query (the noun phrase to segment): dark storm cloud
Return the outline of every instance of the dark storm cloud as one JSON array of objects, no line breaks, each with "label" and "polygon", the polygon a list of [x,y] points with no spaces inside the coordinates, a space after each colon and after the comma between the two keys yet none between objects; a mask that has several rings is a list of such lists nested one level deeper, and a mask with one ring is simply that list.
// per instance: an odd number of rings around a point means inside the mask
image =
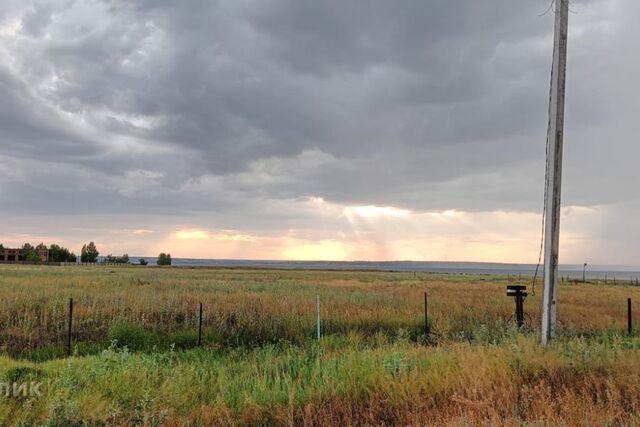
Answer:
[{"label": "dark storm cloud", "polygon": [[[371,66],[381,64],[398,64],[402,68],[425,72],[424,66],[429,65],[427,76],[450,77],[454,65],[480,65],[476,62],[490,54],[498,41],[512,35],[509,20],[516,16],[532,15],[541,5],[537,2],[516,2],[504,1],[480,2],[470,0],[453,2],[412,0],[396,3],[380,0],[363,3],[335,0],[321,2],[288,0],[273,0],[263,2],[249,14],[250,20],[261,33],[272,41],[272,50],[287,64],[299,71],[312,74],[327,75],[344,69],[361,73]],[[530,20],[527,29],[520,28],[521,34],[532,30]]]},{"label": "dark storm cloud", "polygon": [[[161,212],[254,209],[265,200],[317,196],[349,204],[395,205],[430,210],[539,209],[545,136],[552,16],[539,17],[549,4],[545,1],[382,1],[242,0],[177,2],[171,1],[111,1],[93,2],[7,3],[0,12],[2,29],[19,19],[21,28],[1,38],[0,105],[0,156],[36,160],[49,183],[63,182],[65,190],[56,191],[50,186],[30,182],[23,192],[15,191],[19,183],[0,174],[0,184],[13,212],[29,211],[40,203],[60,212],[76,209],[116,212]],[[598,19],[585,19],[569,65],[578,83],[570,84],[573,129],[584,131],[607,118],[606,103],[588,103],[593,93],[585,83],[598,68],[588,64],[579,46],[589,44],[595,52],[606,52],[607,33]],[[575,3],[585,17],[601,1]],[[572,202],[591,204],[600,199],[576,192]]]}]

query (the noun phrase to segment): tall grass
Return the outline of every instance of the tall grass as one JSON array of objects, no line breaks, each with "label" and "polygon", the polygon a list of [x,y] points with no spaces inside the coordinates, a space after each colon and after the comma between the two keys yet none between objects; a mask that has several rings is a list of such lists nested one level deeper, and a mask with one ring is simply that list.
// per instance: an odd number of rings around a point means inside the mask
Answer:
[{"label": "tall grass", "polygon": [[576,337],[546,349],[540,348],[532,337],[511,337],[500,346],[461,343],[435,348],[379,338],[377,345],[364,344],[360,335],[351,333],[346,337],[327,337],[320,343],[304,347],[281,345],[222,351],[197,350],[148,354],[134,354],[126,350],[109,349],[95,356],[32,365],[5,359],[0,365],[0,378],[18,369],[43,382],[44,397],[21,400],[0,400],[0,419],[31,425],[47,419],[52,425],[73,425],[81,422],[100,425],[381,425],[483,425],[551,424],[556,425],[628,425],[640,421],[637,415],[640,405],[640,352],[625,347],[639,347],[636,338],[618,337],[620,346],[589,343]]},{"label": "tall grass", "polygon": [[[392,336],[401,333],[418,340],[423,329],[422,294],[426,289],[429,293],[433,340],[500,338],[513,311],[513,301],[505,296],[505,279],[499,277],[454,275],[450,276],[406,273],[187,269],[133,268],[99,268],[0,266],[0,350],[17,357],[29,357],[35,350],[57,346],[61,352],[67,326],[68,298],[74,297],[74,320],[73,339],[81,349],[94,348],[90,344],[99,344],[104,348],[114,337],[113,329],[127,326],[162,335],[193,333],[197,328],[198,303],[205,305],[204,325],[206,344],[225,346],[256,346],[281,342],[301,344],[314,335],[315,328],[315,295],[320,294],[322,302],[323,332],[330,335],[358,332],[366,336],[382,333]],[[560,288],[560,330],[570,334],[588,333],[612,327],[622,328],[625,323],[625,298],[639,296],[639,288],[572,284]],[[538,326],[539,295],[528,297],[524,308],[531,316],[534,330]]]},{"label": "tall grass", "polygon": [[[44,396],[0,399],[0,425],[529,425],[631,425],[640,423],[640,337],[624,333],[627,297],[640,298],[638,287],[567,283],[559,289],[559,340],[549,350],[537,346],[539,295],[529,297],[524,308],[532,317],[532,328],[520,332],[506,321],[514,310],[513,300],[505,296],[505,277],[371,272],[338,272],[163,268],[88,268],[0,266],[0,355],[0,381],[42,381]],[[74,357],[63,359],[68,300],[74,297]],[[198,303],[205,303],[205,346],[196,349]],[[315,340],[315,294],[321,295],[324,336],[319,343]],[[428,292],[432,335],[423,337],[423,291]]]}]

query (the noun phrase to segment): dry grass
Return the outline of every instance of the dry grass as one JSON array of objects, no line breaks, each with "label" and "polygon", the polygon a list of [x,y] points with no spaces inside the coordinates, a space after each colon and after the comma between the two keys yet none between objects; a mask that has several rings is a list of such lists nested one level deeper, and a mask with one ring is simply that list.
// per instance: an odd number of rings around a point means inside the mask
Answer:
[{"label": "dry grass", "polygon": [[[126,323],[164,332],[193,331],[197,323],[197,307],[201,301],[205,306],[205,329],[213,341],[225,345],[251,345],[282,341],[302,343],[313,335],[315,322],[315,294],[321,295],[325,332],[329,334],[353,331],[371,335],[380,332],[395,334],[401,329],[415,337],[422,332],[423,291],[429,292],[429,309],[435,334],[442,339],[472,337],[482,327],[490,334],[498,334],[513,311],[513,301],[505,296],[505,278],[476,276],[414,275],[410,273],[358,272],[327,272],[205,269],[113,268],[108,267],[80,268],[0,266],[0,348],[13,355],[25,355],[30,350],[65,341],[68,298],[74,297],[74,341],[82,343],[103,342],[112,326]],[[572,333],[624,327],[626,320],[626,297],[638,300],[640,289],[635,287],[571,284],[560,288],[559,318],[561,330]],[[525,306],[535,328],[538,324],[539,295],[527,298]]]},{"label": "dry grass", "polygon": [[[38,424],[65,425],[85,423],[97,425],[496,425],[635,425],[640,423],[640,339],[621,332],[626,324],[626,297],[639,298],[637,287],[569,283],[559,290],[560,337],[551,349],[541,349],[537,344],[539,295],[527,299],[526,309],[532,316],[534,329],[520,333],[504,321],[513,312],[513,301],[505,296],[505,277],[369,272],[337,272],[154,268],[73,268],[2,266],[0,270],[0,345],[6,355],[31,356],[40,348],[63,342],[67,299],[73,296],[76,306],[74,338],[78,343],[95,343],[94,355],[34,363],[0,356],[0,380],[19,374],[45,382],[47,391],[42,399],[0,400],[0,424]],[[144,348],[140,354],[107,346],[110,333],[121,324],[141,325],[146,332],[169,336],[182,331],[196,333],[198,303],[205,303],[206,347],[178,352]],[[315,294],[322,295],[325,338],[319,343],[315,342]],[[427,341],[423,335],[423,291],[428,290],[433,334]]]}]

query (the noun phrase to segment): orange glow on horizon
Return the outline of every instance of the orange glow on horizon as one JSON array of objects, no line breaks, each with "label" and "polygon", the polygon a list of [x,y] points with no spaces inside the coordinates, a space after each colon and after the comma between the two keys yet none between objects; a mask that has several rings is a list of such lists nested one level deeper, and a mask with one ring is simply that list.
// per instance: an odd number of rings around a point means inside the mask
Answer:
[{"label": "orange glow on horizon", "polygon": [[[537,261],[540,239],[539,230],[540,216],[534,213],[494,211],[490,212],[470,212],[450,210],[439,212],[417,212],[390,206],[349,206],[332,203],[318,197],[295,202],[305,221],[299,228],[287,228],[269,233],[253,230],[210,229],[196,224],[181,227],[114,229],[81,229],[75,238],[27,234],[12,234],[0,235],[0,241],[7,246],[21,246],[24,242],[52,244],[57,243],[68,247],[77,254],[83,243],[94,240],[102,254],[129,254],[133,256],[154,256],[161,252],[170,252],[174,258],[188,258],[350,261],[355,260],[380,261],[408,260],[421,261],[467,261],[533,263]],[[583,233],[600,220],[601,212],[596,208],[568,207],[563,210],[563,232],[561,239],[563,262],[581,259],[592,243]]]}]

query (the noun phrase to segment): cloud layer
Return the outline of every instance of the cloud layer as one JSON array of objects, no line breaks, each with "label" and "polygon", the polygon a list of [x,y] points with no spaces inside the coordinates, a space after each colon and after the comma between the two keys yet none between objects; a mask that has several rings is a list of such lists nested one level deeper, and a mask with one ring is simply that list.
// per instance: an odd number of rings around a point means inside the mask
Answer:
[{"label": "cloud layer", "polygon": [[[140,251],[162,245],[180,247],[178,255],[284,258],[329,256],[350,259],[475,259],[505,261],[535,259],[542,188],[552,29],[552,14],[541,16],[549,2],[538,0],[360,2],[296,0],[140,1],[54,1],[4,1],[0,7],[0,208],[3,221],[0,238],[8,241],[39,237],[75,244],[94,237],[115,252]],[[565,262],[594,258],[594,262],[629,263],[639,256],[640,227],[635,226],[640,197],[635,177],[640,150],[634,121],[640,99],[635,81],[640,61],[635,53],[640,32],[634,22],[640,6],[630,0],[582,0],[572,5],[565,161],[564,202],[582,219],[568,228],[568,239],[579,238],[585,247],[566,243]],[[199,230],[229,251],[179,246],[186,230]],[[385,220],[364,225],[347,217],[363,207],[406,213],[404,217],[381,215]],[[440,223],[424,218],[458,212],[450,227],[459,231],[456,238]],[[322,199],[332,215],[319,215],[312,201]],[[139,244],[126,239],[127,230],[149,230],[135,235]],[[464,238],[484,239],[483,244],[462,244]],[[516,246],[505,243],[512,236],[520,236]],[[456,254],[445,246],[463,245]],[[252,236],[235,241],[228,236]]]}]

